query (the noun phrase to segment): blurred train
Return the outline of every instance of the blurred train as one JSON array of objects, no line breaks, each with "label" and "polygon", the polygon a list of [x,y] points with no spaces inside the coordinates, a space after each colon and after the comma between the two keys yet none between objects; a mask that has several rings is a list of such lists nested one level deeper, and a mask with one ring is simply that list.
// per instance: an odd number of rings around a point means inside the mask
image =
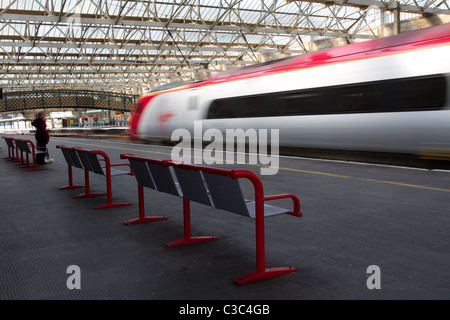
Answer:
[{"label": "blurred train", "polygon": [[132,138],[145,139],[169,139],[175,129],[184,128],[192,132],[195,121],[201,121],[203,129],[215,128],[223,131],[227,129],[279,129],[279,146],[307,148],[417,154],[450,154],[450,23],[384,38],[352,44],[222,72],[202,82],[160,87],[140,97],[133,110],[129,133]]}]

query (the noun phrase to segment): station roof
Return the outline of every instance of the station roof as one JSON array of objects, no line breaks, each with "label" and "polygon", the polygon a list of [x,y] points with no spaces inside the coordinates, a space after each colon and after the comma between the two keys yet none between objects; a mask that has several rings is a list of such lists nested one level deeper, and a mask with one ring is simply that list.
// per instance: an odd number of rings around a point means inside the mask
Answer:
[{"label": "station roof", "polygon": [[24,90],[57,89],[90,89],[139,94],[156,86],[173,81],[200,80],[215,72],[311,51],[316,47],[312,44],[329,39],[337,39],[349,43],[377,38],[385,35],[381,27],[394,23],[394,19],[405,20],[436,15],[450,15],[450,2],[445,0],[307,0],[301,1],[287,0],[44,0],[0,0],[0,84],[5,92]]}]

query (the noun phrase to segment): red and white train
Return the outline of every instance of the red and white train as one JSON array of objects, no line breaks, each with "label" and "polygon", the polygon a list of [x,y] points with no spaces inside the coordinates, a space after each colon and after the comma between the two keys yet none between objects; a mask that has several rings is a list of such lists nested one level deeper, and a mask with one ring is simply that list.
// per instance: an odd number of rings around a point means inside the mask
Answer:
[{"label": "red and white train", "polygon": [[421,152],[450,151],[450,23],[440,26],[409,32],[394,36],[343,46],[223,72],[202,82],[187,84],[171,88],[161,87],[140,97],[133,111],[130,126],[130,137],[144,139],[169,139],[175,129],[184,128],[193,131],[194,121],[201,121],[203,129],[279,129],[279,146],[310,148],[387,152],[417,154]]}]

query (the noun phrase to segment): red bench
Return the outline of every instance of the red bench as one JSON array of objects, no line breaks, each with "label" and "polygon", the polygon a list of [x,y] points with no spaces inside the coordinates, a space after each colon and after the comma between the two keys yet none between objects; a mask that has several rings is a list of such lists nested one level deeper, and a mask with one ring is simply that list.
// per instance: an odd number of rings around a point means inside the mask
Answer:
[{"label": "red bench", "polygon": [[[46,152],[45,151],[41,151],[37,149],[33,142],[29,140],[8,138],[3,136],[8,146],[9,156],[7,159],[11,161],[15,162],[25,168],[32,168],[27,171],[36,171],[47,170],[46,168],[38,167],[36,163],[36,153]],[[30,162],[30,155],[32,159]],[[20,151],[20,157],[18,156]]]},{"label": "red bench", "polygon": [[9,137],[2,137],[5,141],[7,145],[8,149],[8,157],[4,158],[7,159],[9,161],[14,161],[17,159],[16,148],[14,141],[14,139]]},{"label": "red bench", "polygon": [[[106,177],[107,197],[107,202],[106,204],[95,207],[95,209],[101,209],[131,205],[131,203],[114,203],[112,200],[112,184],[111,180],[112,176],[125,175],[134,175],[130,165],[128,164],[111,164],[110,158],[105,152],[98,150],[87,150],[80,148],[69,147],[62,145],[58,145],[55,147],[61,149],[68,166],[69,180],[69,185],[64,187],[58,188],[62,190],[80,188],[85,187],[85,193],[76,196],[73,198],[84,198],[105,195],[105,193],[93,193],[90,191],[89,172],[102,175]],[[85,174],[85,185],[73,185],[72,167],[83,169]],[[127,166],[131,169],[129,172],[113,169],[119,166]],[[98,156],[102,157],[99,160]],[[104,162],[101,165],[100,161]]]},{"label": "red bench", "polygon": [[[167,244],[168,247],[187,245],[217,239],[211,236],[201,237],[192,237],[190,225],[190,201],[204,204],[219,209],[235,213],[255,219],[256,233],[256,270],[235,280],[239,284],[244,284],[296,271],[292,267],[272,268],[266,268],[265,261],[264,217],[287,214],[302,218],[299,199],[294,194],[286,194],[270,196],[264,196],[263,186],[258,176],[250,170],[229,170],[175,163],[169,160],[164,161],[139,157],[128,154],[122,154],[121,159],[128,159],[135,175],[138,184],[139,200],[139,218],[126,222],[126,224],[131,224],[166,219],[166,217],[145,217],[143,189],[145,187],[177,196],[183,198],[184,230],[184,238]],[[244,199],[240,184],[239,179],[249,179],[254,187],[255,197],[253,201]],[[290,199],[294,202],[292,210],[277,207],[265,204],[267,200]]]}]

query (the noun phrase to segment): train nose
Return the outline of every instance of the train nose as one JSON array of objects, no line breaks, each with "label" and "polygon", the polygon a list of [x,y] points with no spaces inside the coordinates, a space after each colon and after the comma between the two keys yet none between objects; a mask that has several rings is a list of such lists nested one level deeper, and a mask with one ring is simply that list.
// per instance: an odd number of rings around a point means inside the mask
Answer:
[{"label": "train nose", "polygon": [[141,121],[141,117],[144,111],[147,107],[150,102],[155,96],[156,95],[144,95],[137,100],[131,112],[131,117],[130,126],[128,132],[130,139],[139,139],[139,131],[138,133],[139,122]]},{"label": "train nose", "polygon": [[140,116],[140,115],[141,114],[136,112],[136,106],[135,108],[131,113],[131,119],[129,128],[127,132],[131,140],[139,138],[138,137],[137,132],[137,128]]},{"label": "train nose", "polygon": [[135,130],[130,129],[127,131],[128,137],[129,135],[130,140],[136,140],[137,138],[137,134]]},{"label": "train nose", "polygon": [[135,140],[138,139],[138,133],[137,129],[140,116],[141,115],[137,114],[132,113],[132,117],[131,119],[129,128],[127,134],[128,132],[128,135],[131,140]]}]

